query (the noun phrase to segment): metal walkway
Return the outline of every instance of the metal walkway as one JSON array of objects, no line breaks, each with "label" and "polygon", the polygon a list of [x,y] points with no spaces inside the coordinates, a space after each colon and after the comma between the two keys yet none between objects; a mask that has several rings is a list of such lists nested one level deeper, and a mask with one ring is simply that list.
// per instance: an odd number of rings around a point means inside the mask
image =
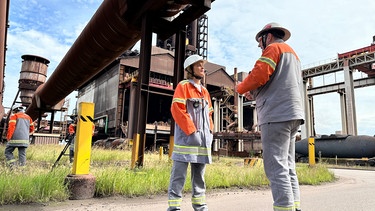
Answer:
[{"label": "metal walkway", "polygon": [[[357,135],[357,127],[355,105],[354,89],[364,87],[375,85],[375,36],[372,44],[369,46],[341,54],[338,54],[338,57],[330,62],[320,65],[308,68],[302,70],[302,74],[304,81],[304,87],[306,91],[305,96],[308,96],[305,100],[306,109],[307,113],[306,118],[306,133],[307,137],[315,135],[314,125],[313,97],[315,95],[337,92],[340,96],[342,123],[342,134]],[[344,75],[344,81],[336,83],[326,84],[319,86],[314,86],[313,79],[316,77],[334,73],[343,71]],[[364,73],[368,76],[360,79],[353,79],[353,72],[357,70]]]}]

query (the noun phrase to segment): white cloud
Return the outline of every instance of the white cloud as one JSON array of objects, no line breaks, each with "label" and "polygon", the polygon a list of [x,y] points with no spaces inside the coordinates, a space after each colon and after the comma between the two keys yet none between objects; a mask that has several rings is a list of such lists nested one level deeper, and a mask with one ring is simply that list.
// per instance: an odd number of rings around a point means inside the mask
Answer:
[{"label": "white cloud", "polygon": [[[212,8],[208,13],[209,23],[208,60],[226,66],[228,71],[231,75],[235,66],[238,70],[248,72],[261,54],[254,39],[255,34],[268,22],[278,22],[288,28],[293,35],[288,42],[295,50],[301,59],[303,66],[309,66],[323,64],[337,57],[337,53],[341,53],[367,46],[372,42],[372,37],[375,33],[373,25],[375,17],[370,15],[375,7],[375,2],[371,1],[358,2],[348,1],[344,2],[337,0],[327,2],[322,0],[314,1],[303,1],[293,0],[277,4],[266,1],[255,0],[245,4],[240,1],[216,1],[212,3]],[[339,94],[333,93],[314,97],[315,127],[318,134],[330,134],[341,129],[341,116]],[[375,87],[366,87],[355,91],[358,134],[374,135],[375,118],[369,118],[372,114],[372,106],[375,102],[374,97],[366,96],[362,93],[374,93]],[[343,76],[339,74],[324,77],[324,84],[343,81]],[[323,84],[323,78],[315,80],[316,85]]]},{"label": "white cloud", "polygon": [[[63,4],[59,1],[52,1],[46,0],[34,1],[12,0],[10,2],[9,25],[7,39],[7,48],[6,57],[5,78],[4,82],[5,86],[3,105],[9,107],[16,96],[18,88],[18,84],[22,63],[21,56],[27,54],[40,56],[49,60],[50,62],[48,69],[47,76],[51,75],[64,56],[88,22],[102,1],[97,0],[85,1],[78,1],[66,2]],[[75,105],[75,92],[66,97],[71,99],[70,112]]]}]

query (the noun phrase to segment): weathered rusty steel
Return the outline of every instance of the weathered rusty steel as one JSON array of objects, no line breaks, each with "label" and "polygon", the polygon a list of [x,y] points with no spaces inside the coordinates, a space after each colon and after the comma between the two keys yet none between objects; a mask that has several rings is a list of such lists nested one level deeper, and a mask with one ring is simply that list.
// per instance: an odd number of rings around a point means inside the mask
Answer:
[{"label": "weathered rusty steel", "polygon": [[[3,101],[3,97],[4,83],[3,84],[4,78],[5,61],[6,53],[6,40],[7,34],[8,22],[9,0],[3,0],[1,1],[0,2],[0,101],[2,102]],[[0,102],[0,119],[2,119],[5,113],[3,105]]]},{"label": "weathered rusty steel", "polygon": [[[75,42],[57,67],[42,89],[35,93],[31,104],[28,108],[26,112],[33,119],[38,118],[38,111],[51,109],[58,102],[80,86],[86,82],[100,71],[107,65],[135,44],[141,38],[141,19],[147,14],[151,14],[155,16],[153,26],[154,32],[161,33],[163,37],[167,38],[210,9],[211,0],[189,1],[175,1],[161,0],[157,1],[151,0],[105,0],[101,5]],[[173,20],[167,20],[162,16],[169,15],[174,15],[182,11],[184,9],[183,13]],[[176,10],[176,4],[180,4],[181,11]],[[185,5],[190,2],[189,6]]]},{"label": "weathered rusty steel", "polygon": [[38,56],[32,55],[24,55],[20,57],[23,59],[21,69],[19,83],[20,97],[22,104],[26,106],[31,104],[33,95],[36,89],[42,84],[46,81],[48,65],[50,62],[49,60]]},{"label": "weathered rusty steel", "polygon": [[259,133],[247,132],[216,132],[218,133],[214,133],[213,136],[214,139],[221,139],[234,140],[238,140],[240,139],[245,141],[250,140],[260,140],[260,135]]}]

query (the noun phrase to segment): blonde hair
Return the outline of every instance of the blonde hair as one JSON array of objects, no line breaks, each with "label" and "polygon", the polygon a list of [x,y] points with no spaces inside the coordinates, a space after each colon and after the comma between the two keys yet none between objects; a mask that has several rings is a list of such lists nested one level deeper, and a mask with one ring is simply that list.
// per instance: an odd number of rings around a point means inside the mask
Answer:
[{"label": "blonde hair", "polygon": [[191,65],[186,68],[187,76],[186,74],[186,79],[193,79],[194,78],[193,73],[192,65]]}]

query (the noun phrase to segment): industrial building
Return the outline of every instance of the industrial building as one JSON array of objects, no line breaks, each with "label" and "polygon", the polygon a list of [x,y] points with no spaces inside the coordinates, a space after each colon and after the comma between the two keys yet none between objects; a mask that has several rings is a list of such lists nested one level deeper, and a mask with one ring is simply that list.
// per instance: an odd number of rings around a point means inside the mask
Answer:
[{"label": "industrial building", "polygon": [[[132,138],[133,131],[132,126],[136,121],[133,116],[134,110],[132,103],[134,100],[134,86],[136,86],[136,79],[138,75],[139,55],[137,51],[127,51],[82,86],[78,88],[78,98],[77,103],[82,102],[93,102],[95,105],[95,115],[96,127],[101,133],[105,132],[109,137],[117,137]],[[147,92],[148,101],[146,119],[146,149],[153,145],[153,139],[169,141],[170,129],[172,120],[170,109],[173,93],[173,70],[174,52],[160,47],[152,46],[149,86]],[[204,82],[211,95],[214,104],[218,104],[221,115],[217,131],[223,131],[232,132],[236,131],[237,127],[232,127],[236,122],[236,112],[234,89],[235,81],[233,76],[228,75],[224,66],[215,64],[208,61],[205,65],[207,73]],[[253,120],[252,115],[248,115],[244,120],[244,128],[248,129],[253,127]],[[250,105],[244,109],[253,109]]]},{"label": "industrial building", "polygon": [[[207,60],[207,35],[208,29],[206,12],[211,8],[211,0],[197,2],[193,1],[125,1],[112,0],[103,2],[97,11],[48,80],[37,88],[28,103],[26,113],[30,115],[32,119],[37,119],[39,127],[46,113],[51,114],[51,120],[48,133],[53,134],[54,129],[54,115],[58,112],[64,112],[65,97],[73,91],[79,89],[78,102],[88,101],[95,103],[95,122],[98,132],[103,133],[110,137],[132,138],[133,134],[139,134],[134,141],[141,144],[139,148],[139,163],[142,164],[142,155],[145,148],[143,140],[148,140],[148,136],[154,134],[168,140],[168,135],[173,132],[169,110],[174,87],[184,78],[182,66],[183,61],[189,54],[200,54]],[[216,138],[214,150],[217,150],[223,146],[221,141],[224,136],[237,143],[236,138],[227,136],[232,132],[243,132],[243,126],[251,128],[253,121],[251,116],[247,119],[242,119],[242,115],[238,115],[239,110],[237,104],[243,102],[233,92],[235,78],[227,74],[223,66],[210,63],[206,63],[207,75],[205,83],[213,98],[215,109],[215,133],[220,134]],[[141,40],[140,53],[131,51],[135,43]],[[153,32],[157,35],[157,47],[151,45]],[[243,136],[236,149],[240,151],[244,151],[242,140],[248,138]],[[6,26],[7,16],[2,17]],[[40,69],[36,68],[32,71],[39,73]]]},{"label": "industrial building", "polygon": [[[24,62],[19,82],[19,93],[23,105],[27,106],[26,113],[38,122],[39,127],[44,124],[45,114],[51,114],[51,119],[47,136],[59,139],[60,135],[54,136],[54,121],[56,112],[62,112],[64,117],[60,130],[64,133],[67,122],[64,106],[66,96],[78,89],[78,102],[93,102],[95,106],[94,116],[97,133],[109,140],[116,138],[131,139],[139,144],[136,160],[142,166],[144,150],[155,146],[155,140],[168,141],[173,134],[173,121],[169,112],[174,88],[184,77],[183,62],[187,55],[198,54],[207,60],[208,42],[208,18],[205,14],[210,8],[214,0],[194,1],[189,0],[175,1],[165,1],[108,0],[103,2],[95,14],[50,77],[44,84],[48,60],[34,55],[23,55]],[[375,53],[374,40],[370,46],[338,55],[337,59],[329,63],[301,70],[304,81],[306,118],[305,137],[315,135],[314,129],[313,96],[333,92],[340,93],[342,118],[342,134],[357,135],[357,130],[354,95],[354,88],[374,85]],[[227,155],[248,155],[261,149],[255,110],[253,101],[247,101],[233,91],[236,80],[241,81],[247,74],[234,71],[234,75],[229,75],[223,65],[209,62],[205,65],[207,72],[204,82],[211,95],[214,107],[214,119],[215,125],[213,151],[219,153],[223,149]],[[315,87],[313,79],[317,76],[339,72],[344,71],[345,82]],[[3,89],[6,27],[0,27],[1,44],[0,49],[4,54],[0,61],[0,89]],[[0,21],[2,26],[7,26],[8,1],[3,1],[0,5]],[[364,73],[368,76],[354,81],[352,73],[355,69]],[[132,49],[138,41],[141,41],[139,52]],[[157,35],[156,46],[152,46],[153,33]],[[0,117],[4,117],[4,107],[0,104]],[[103,137],[95,136],[94,141]]]}]

